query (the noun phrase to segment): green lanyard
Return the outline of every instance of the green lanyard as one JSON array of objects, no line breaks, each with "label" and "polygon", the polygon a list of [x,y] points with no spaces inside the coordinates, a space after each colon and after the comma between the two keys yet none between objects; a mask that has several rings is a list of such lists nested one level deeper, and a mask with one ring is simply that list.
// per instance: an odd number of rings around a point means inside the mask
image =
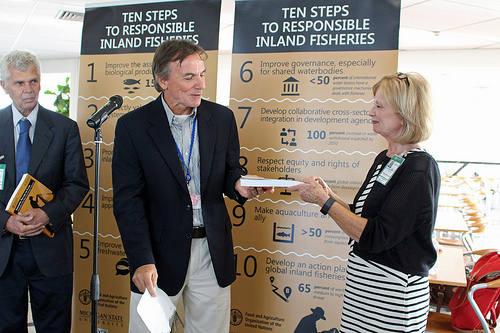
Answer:
[{"label": "green lanyard", "polygon": [[378,176],[377,178],[377,182],[381,183],[382,185],[386,185],[392,177],[398,168],[402,165],[405,160],[403,157],[407,152],[405,151],[399,155],[394,155]]}]

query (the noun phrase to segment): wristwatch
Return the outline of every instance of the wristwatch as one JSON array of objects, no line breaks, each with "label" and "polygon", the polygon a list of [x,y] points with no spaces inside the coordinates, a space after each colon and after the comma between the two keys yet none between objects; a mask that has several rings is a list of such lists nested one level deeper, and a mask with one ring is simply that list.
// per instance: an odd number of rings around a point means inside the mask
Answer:
[{"label": "wristwatch", "polygon": [[335,202],[335,198],[334,200],[331,196],[325,203],[320,210],[320,212],[324,215],[326,215],[331,207]]}]

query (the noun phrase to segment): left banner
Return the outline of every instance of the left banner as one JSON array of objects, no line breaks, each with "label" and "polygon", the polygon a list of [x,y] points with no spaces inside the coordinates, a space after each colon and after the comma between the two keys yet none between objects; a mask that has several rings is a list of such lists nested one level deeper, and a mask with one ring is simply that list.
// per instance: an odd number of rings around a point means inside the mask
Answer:
[{"label": "left banner", "polygon": [[122,115],[156,99],[159,93],[155,90],[151,66],[154,53],[162,41],[169,39],[189,39],[202,46],[207,52],[209,58],[205,61],[206,71],[206,87],[203,98],[214,101],[216,95],[219,34],[221,0],[185,1],[168,1],[130,5],[104,6],[95,5],[86,8],[82,36],[78,109],[78,118],[91,190],[78,210],[74,213],[75,271],[72,333],[89,332],[92,319],[90,290],[93,267],[95,168],[95,153],[94,130],[86,125],[87,118],[108,102],[109,96],[118,95],[123,97],[122,107],[112,113],[102,127],[99,193],[99,223],[98,272],[100,283],[98,307],[98,332],[128,332],[129,297],[130,293],[128,264],[116,223],[113,215],[111,165],[116,120]]}]

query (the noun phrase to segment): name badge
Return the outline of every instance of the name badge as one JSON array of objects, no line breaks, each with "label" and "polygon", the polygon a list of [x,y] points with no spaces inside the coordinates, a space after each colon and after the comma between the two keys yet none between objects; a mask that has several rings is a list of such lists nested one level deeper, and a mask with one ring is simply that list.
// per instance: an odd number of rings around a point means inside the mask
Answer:
[{"label": "name badge", "polygon": [[386,185],[392,177],[396,171],[401,165],[404,161],[404,158],[400,156],[396,155],[394,155],[389,162],[384,168],[377,178],[377,182],[381,183],[382,185]]},{"label": "name badge", "polygon": [[4,188],[5,173],[6,165],[4,164],[0,164],[0,190],[3,190]]},{"label": "name badge", "polygon": [[194,195],[192,194],[190,195],[192,203],[192,208],[195,209],[201,209],[201,195]]}]

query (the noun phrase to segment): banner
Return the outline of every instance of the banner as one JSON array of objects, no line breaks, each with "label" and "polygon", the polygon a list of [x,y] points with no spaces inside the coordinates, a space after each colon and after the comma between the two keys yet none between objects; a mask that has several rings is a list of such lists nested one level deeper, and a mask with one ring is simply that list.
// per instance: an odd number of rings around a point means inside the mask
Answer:
[{"label": "banner", "polygon": [[[397,71],[400,1],[382,0],[347,1],[308,0],[240,1],[235,2],[235,24],[231,79],[230,107],[235,113],[239,128],[242,163],[250,174],[271,178],[297,180],[311,176],[321,176],[336,193],[348,202],[352,201],[377,153],[386,147],[385,140],[373,133],[369,112],[373,102],[372,87],[383,75]],[[243,207],[227,200],[232,217],[238,277],[232,288],[231,332],[304,332],[300,327],[316,327],[318,332],[338,332],[345,286],[348,246],[348,238],[330,217],[320,214],[320,207],[302,202],[296,193],[292,193],[283,188],[277,188],[274,194],[248,201]]]},{"label": "banner", "polygon": [[112,95],[123,95],[123,107],[113,112],[102,126],[101,158],[100,163],[98,272],[100,280],[100,294],[98,304],[98,327],[100,332],[128,332],[129,297],[130,292],[128,263],[113,214],[111,167],[115,123],[120,116],[156,99],[159,94],[155,89],[151,67],[154,52],[161,42],[168,39],[189,39],[200,45],[207,51],[205,99],[215,100],[218,56],[219,23],[221,2],[192,0],[87,8],[84,19],[80,63],[80,75],[78,109],[78,118],[91,190],[81,206],[75,213],[74,235],[75,251],[74,311],[72,332],[89,332],[91,324],[91,303],[90,290],[93,261],[95,171],[95,131],[86,125],[86,120],[107,102]]}]

